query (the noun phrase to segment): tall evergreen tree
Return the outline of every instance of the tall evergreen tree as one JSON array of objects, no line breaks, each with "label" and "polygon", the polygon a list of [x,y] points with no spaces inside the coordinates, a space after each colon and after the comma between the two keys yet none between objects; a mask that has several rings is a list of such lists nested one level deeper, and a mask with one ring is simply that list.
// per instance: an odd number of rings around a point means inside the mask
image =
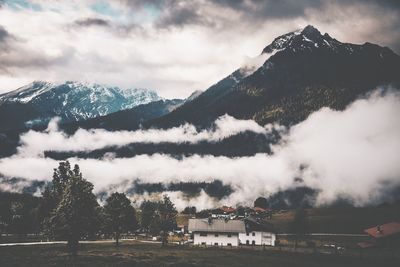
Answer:
[{"label": "tall evergreen tree", "polygon": [[258,197],[254,202],[254,207],[258,207],[260,208],[267,209],[268,207],[268,200],[266,198],[262,197]]},{"label": "tall evergreen tree", "polygon": [[141,226],[148,232],[154,235],[161,235],[163,246],[167,243],[168,232],[173,230],[176,225],[176,221],[177,211],[174,205],[166,194],[161,201],[156,202],[146,201],[142,203],[141,208]]},{"label": "tall evergreen tree", "polygon": [[45,197],[49,197],[48,201],[55,201],[54,208],[46,219],[46,229],[48,234],[57,239],[66,239],[68,244],[68,248],[72,255],[76,255],[78,250],[79,240],[85,237],[89,237],[95,234],[96,230],[100,223],[99,218],[99,205],[93,192],[93,184],[83,178],[77,164],[72,171],[68,162],[62,162],[59,167],[54,173],[52,186],[48,188]]},{"label": "tall evergreen tree", "polygon": [[158,208],[158,212],[160,220],[161,233],[162,239],[162,243],[164,246],[167,242],[168,232],[173,230],[176,226],[176,221],[177,211],[174,205],[171,201],[169,197],[166,195],[164,195],[163,200],[159,202]]},{"label": "tall evergreen tree", "polygon": [[[71,168],[69,161],[60,162],[58,168],[55,168],[53,174],[53,178],[51,182],[46,187],[43,193],[43,199],[40,205],[39,211],[41,219],[45,222],[43,224],[45,227],[48,223],[48,219],[50,218],[51,214],[57,207],[61,200],[64,191],[66,187],[66,184],[70,177],[74,174]],[[48,230],[47,226],[44,230]]]},{"label": "tall evergreen tree", "polygon": [[107,230],[111,231],[114,235],[116,241],[116,245],[118,246],[121,233],[124,233],[128,231],[137,229],[136,210],[132,206],[130,201],[124,193],[119,193],[115,192],[107,199],[104,208],[106,226]]},{"label": "tall evergreen tree", "polygon": [[149,201],[145,201],[141,204],[140,209],[141,209],[140,224],[143,230],[148,233],[148,232],[152,232],[151,230],[152,222],[154,225],[155,214],[157,209],[158,203],[156,202]]}]

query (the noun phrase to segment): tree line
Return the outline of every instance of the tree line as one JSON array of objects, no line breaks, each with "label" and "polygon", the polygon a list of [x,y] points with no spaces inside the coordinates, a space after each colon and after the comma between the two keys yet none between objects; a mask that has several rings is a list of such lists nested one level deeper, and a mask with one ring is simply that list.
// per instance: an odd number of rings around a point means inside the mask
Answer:
[{"label": "tree line", "polygon": [[[176,226],[177,211],[167,195],[161,200],[156,202],[152,201],[146,201],[142,203],[140,217],[127,196],[123,193],[113,192],[105,201],[103,206],[99,205],[96,196],[93,192],[93,184],[85,180],[77,164],[72,169],[69,161],[59,163],[58,168],[54,169],[52,182],[47,185],[41,199],[32,197],[31,199],[38,203],[35,207],[31,206],[28,214],[32,224],[36,226],[36,230],[41,232],[51,240],[66,240],[69,252],[73,255],[77,255],[80,239],[95,239],[113,236],[118,247],[121,235],[142,228],[145,232],[161,236],[163,246],[167,243],[168,232],[172,231]],[[4,206],[0,218],[0,225],[3,230],[19,230],[18,225],[27,226],[26,220],[21,220],[22,214],[18,214],[18,202],[9,202],[14,209],[7,213]]]}]

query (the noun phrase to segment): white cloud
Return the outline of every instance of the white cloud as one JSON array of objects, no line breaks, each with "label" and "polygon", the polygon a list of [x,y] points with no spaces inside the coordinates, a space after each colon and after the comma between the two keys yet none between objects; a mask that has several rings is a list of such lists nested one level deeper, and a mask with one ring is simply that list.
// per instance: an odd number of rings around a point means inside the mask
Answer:
[{"label": "white cloud", "polygon": [[[87,179],[93,183],[97,192],[114,188],[127,189],[133,181],[139,179],[146,183],[161,183],[200,181],[210,182],[216,179],[230,185],[236,191],[220,203],[233,205],[239,203],[250,204],[257,196],[271,194],[279,190],[294,187],[293,179],[299,177],[303,179],[302,184],[321,191],[317,200],[317,204],[330,203],[339,196],[351,199],[357,205],[364,205],[385,199],[385,186],[392,188],[400,185],[400,122],[397,117],[400,112],[400,94],[396,92],[383,93],[378,91],[365,99],[357,100],[343,111],[335,111],[325,108],[310,115],[308,119],[289,129],[283,137],[282,142],[273,147],[273,155],[257,154],[253,156],[233,158],[209,155],[203,156],[195,155],[179,159],[166,155],[141,155],[130,158],[118,158],[106,157],[102,159],[88,159],[70,158],[71,164],[78,163]],[[2,174],[9,177],[19,177],[31,180],[50,180],[53,168],[58,165],[57,161],[38,155],[38,140],[32,135],[22,147],[22,153],[0,160],[0,169]],[[222,120],[224,130],[208,131],[193,134],[191,130],[182,133],[182,126],[172,131],[140,132],[141,142],[166,140],[174,142],[180,140],[198,140],[199,136],[208,140],[217,140],[228,132],[233,133],[248,128],[249,121],[238,121],[225,116]],[[90,144],[86,149],[92,148],[90,138],[52,141],[50,137],[48,141],[51,145],[61,142],[56,149],[63,149],[62,144],[72,148],[77,145]],[[112,142],[121,137],[119,133],[100,132],[108,137],[102,139],[102,143]],[[257,127],[251,126],[260,133],[275,126]],[[216,200],[201,198],[205,207]],[[182,198],[181,206],[195,202]],[[179,138],[171,139],[171,133],[177,134]],[[179,193],[175,193],[174,197],[178,198]],[[47,134],[36,133],[38,136]],[[93,136],[99,133],[92,132]]]},{"label": "white cloud", "polygon": [[58,118],[54,119],[50,122],[46,132],[39,132],[31,130],[20,137],[20,141],[21,145],[18,150],[20,154],[29,155],[43,155],[43,151],[91,151],[112,146],[123,146],[132,143],[160,143],[164,142],[171,143],[189,143],[194,144],[202,141],[217,142],[228,137],[247,131],[263,134],[267,133],[267,130],[251,120],[239,120],[227,115],[219,117],[215,122],[215,128],[198,131],[194,125],[186,124],[166,130],[154,129],[130,131],[117,131],[111,132],[101,129],[93,129],[89,130],[79,129],[74,135],[69,136],[64,133],[57,130],[57,126]]},{"label": "white cloud", "polygon": [[153,193],[151,194],[145,193],[141,195],[135,194],[130,197],[133,202],[135,206],[139,207],[143,201],[160,201],[163,195],[168,195],[171,200],[174,204],[178,211],[182,211],[186,207],[191,206],[195,206],[199,210],[215,208],[221,204],[221,201],[218,200],[209,196],[202,189],[198,195],[189,197],[183,193],[178,191],[167,191],[160,193]]},{"label": "white cloud", "polygon": [[[396,39],[398,16],[398,10],[358,3],[345,5],[329,4],[306,8],[302,16],[259,16],[256,1],[248,12],[220,6],[210,1],[195,1],[185,5],[198,13],[207,23],[190,23],[168,28],[157,28],[151,22],[170,11],[168,6],[162,10],[130,9],[125,5],[136,3],[131,1],[105,1],[114,12],[109,13],[96,11],[90,7],[98,1],[64,1],[34,0],[43,7],[37,11],[30,9],[14,9],[4,5],[0,10],[0,25],[17,38],[9,52],[0,57],[0,62],[9,72],[0,73],[0,92],[6,92],[33,80],[47,80],[51,82],[74,80],[93,82],[124,87],[136,87],[156,89],[161,96],[168,98],[185,96],[197,89],[204,90],[242,65],[251,57],[257,57],[264,47],[279,35],[312,24],[323,32],[327,31],[342,41],[362,43],[366,41],[375,42],[384,45],[398,45]],[[88,18],[100,18],[110,22],[109,27],[74,27],[74,21]]]}]

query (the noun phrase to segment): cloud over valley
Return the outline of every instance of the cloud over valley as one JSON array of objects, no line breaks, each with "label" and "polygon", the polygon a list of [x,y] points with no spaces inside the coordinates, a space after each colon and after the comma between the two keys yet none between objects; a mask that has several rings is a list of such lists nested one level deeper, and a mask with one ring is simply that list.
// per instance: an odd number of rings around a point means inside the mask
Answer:
[{"label": "cloud over valley", "polygon": [[[180,127],[163,130],[159,129],[141,130],[132,132],[126,131],[108,132],[104,130],[79,130],[72,137],[58,131],[53,121],[46,132],[29,132],[21,136],[21,143],[16,154],[10,157],[0,159],[0,173],[6,177],[17,177],[29,180],[51,180],[52,170],[59,164],[56,160],[44,157],[43,150],[64,151],[88,151],[107,146],[122,146],[134,142],[148,142],[152,143],[169,142],[175,143],[218,142],[230,136],[249,131],[267,135],[274,129],[283,135],[278,143],[271,145],[272,154],[260,153],[252,156],[236,157],[205,155],[194,155],[178,157],[166,154],[140,155],[129,158],[109,157],[86,159],[74,157],[69,159],[72,164],[79,164],[85,177],[94,184],[96,192],[119,190],[129,191],[136,181],[147,183],[211,182],[218,180],[232,188],[233,193],[218,199],[212,198],[202,191],[194,198],[188,198],[181,192],[166,192],[179,201],[179,208],[198,203],[202,208],[220,204],[249,204],[258,196],[268,196],[278,191],[301,186],[311,187],[319,192],[315,201],[316,205],[329,204],[340,198],[348,199],[358,206],[381,202],[389,199],[388,190],[400,186],[400,122],[397,117],[400,112],[400,94],[396,91],[377,91],[352,103],[343,112],[324,108],[312,114],[304,121],[287,129],[278,125],[267,125],[263,127],[250,120],[239,120],[226,115],[216,120],[214,127],[204,130],[197,130],[193,125],[187,124]],[[139,196],[135,195],[131,196],[138,199],[152,197],[150,193]]]}]

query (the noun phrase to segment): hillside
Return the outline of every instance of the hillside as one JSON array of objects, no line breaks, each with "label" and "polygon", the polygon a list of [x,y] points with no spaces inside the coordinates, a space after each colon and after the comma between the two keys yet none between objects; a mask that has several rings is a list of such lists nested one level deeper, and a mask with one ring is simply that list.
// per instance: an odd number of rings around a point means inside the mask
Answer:
[{"label": "hillside", "polygon": [[108,87],[98,84],[74,82],[69,81],[64,83],[52,83],[41,81],[35,81],[16,90],[0,95],[0,131],[12,130],[46,124],[53,117],[58,116],[64,122],[80,121],[105,115],[122,110],[129,109],[139,105],[161,100],[155,91],[144,89],[123,89],[116,87]]},{"label": "hillside", "polygon": [[73,132],[79,128],[87,129],[96,128],[102,128],[108,130],[133,130],[138,129],[141,124],[145,121],[159,117],[160,117],[172,111],[176,108],[183,104],[186,100],[176,99],[171,100],[160,100],[137,106],[129,109],[123,110],[106,115],[86,120],[68,123],[61,125],[61,128],[69,132]]},{"label": "hillside", "polygon": [[219,116],[227,113],[237,118],[253,119],[262,124],[273,122],[280,122],[286,124],[293,124],[303,120],[311,113],[323,107],[328,107],[340,110],[353,101],[364,94],[380,86],[395,86],[400,84],[400,57],[388,48],[369,43],[359,45],[346,43],[342,43],[326,34],[322,35],[318,30],[310,25],[302,30],[289,33],[276,38],[272,43],[264,48],[261,55],[268,54],[269,57],[262,66],[253,73],[247,76],[243,68],[237,70],[227,77],[211,87],[193,101],[160,118],[149,122],[148,126],[168,127],[178,125],[185,121],[191,122],[197,125],[206,125]]}]

